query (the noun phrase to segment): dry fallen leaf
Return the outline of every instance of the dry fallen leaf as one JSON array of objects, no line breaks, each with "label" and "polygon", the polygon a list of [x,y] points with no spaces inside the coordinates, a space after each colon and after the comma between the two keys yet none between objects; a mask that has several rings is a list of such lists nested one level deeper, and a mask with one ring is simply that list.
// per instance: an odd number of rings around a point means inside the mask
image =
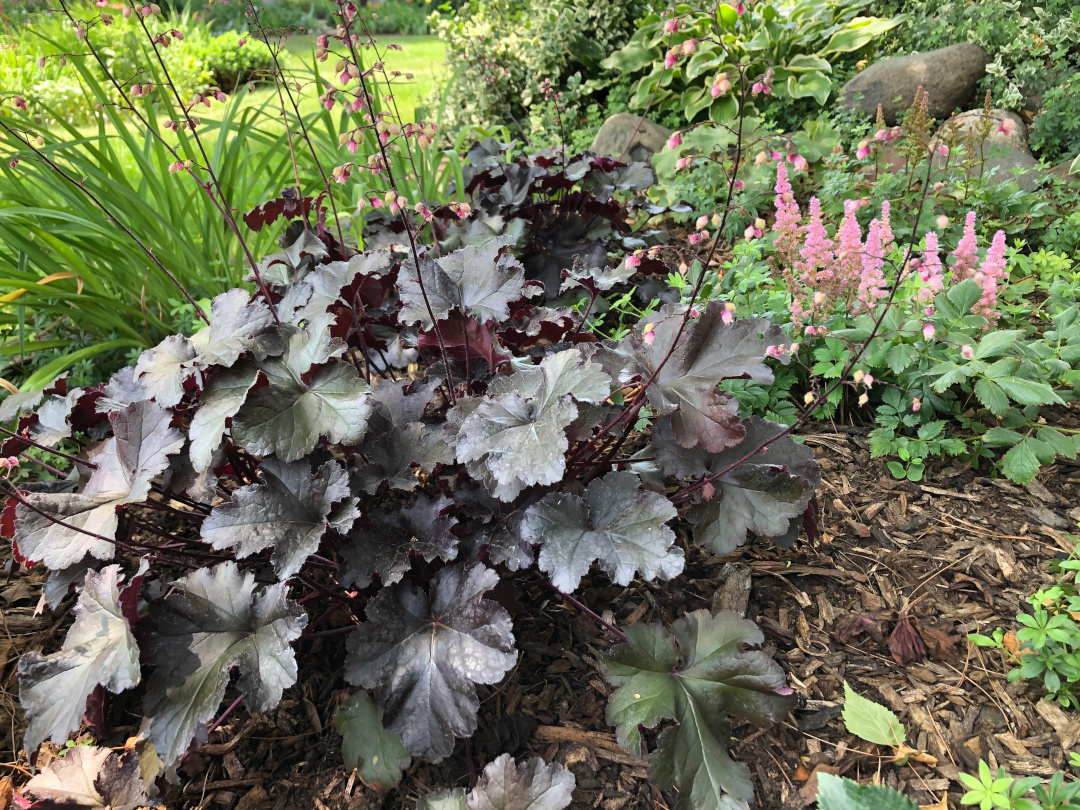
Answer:
[{"label": "dry fallen leaf", "polygon": [[930,805],[920,805],[920,810],[949,810],[948,805],[948,794],[946,793],[941,798],[940,802]]},{"label": "dry fallen leaf", "polygon": [[8,810],[11,806],[14,794],[13,783],[11,777],[3,777],[0,781],[0,810]]},{"label": "dry fallen leaf", "polygon": [[894,749],[894,761],[900,761],[905,760],[918,762],[932,767],[936,767],[938,762],[937,758],[925,752],[910,747],[904,743],[902,743]]},{"label": "dry fallen leaf", "polygon": [[800,764],[796,769],[793,777],[796,781],[805,782],[810,778],[810,772],[806,769],[804,765]]}]

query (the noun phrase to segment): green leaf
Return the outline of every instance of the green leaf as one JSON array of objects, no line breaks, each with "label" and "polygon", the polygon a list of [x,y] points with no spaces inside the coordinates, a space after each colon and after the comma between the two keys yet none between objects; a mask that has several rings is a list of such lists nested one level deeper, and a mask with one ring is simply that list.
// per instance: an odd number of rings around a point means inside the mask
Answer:
[{"label": "green leaf", "polygon": [[907,472],[903,464],[895,461],[891,461],[886,464],[894,478],[901,479],[906,478]]},{"label": "green leaf", "polygon": [[1041,427],[1038,431],[1037,435],[1039,439],[1049,445],[1053,450],[1056,455],[1060,455],[1070,459],[1074,459],[1076,455],[1076,449],[1072,439],[1051,427]]},{"label": "green leaf", "polygon": [[790,72],[795,73],[813,71],[817,71],[823,73],[831,73],[832,67],[830,63],[820,56],[809,54],[798,54],[784,64],[784,68]]},{"label": "green leaf", "polygon": [[884,18],[857,18],[835,32],[821,52],[828,53],[851,52],[863,47],[881,34],[899,25],[903,18],[899,17],[885,19]]},{"label": "green leaf", "polygon": [[720,5],[717,10],[717,20],[721,27],[729,30],[733,30],[737,22],[739,16],[735,8],[725,3]]},{"label": "green leaf", "polygon": [[905,370],[918,356],[918,352],[913,345],[903,343],[899,343],[892,346],[887,353],[886,361],[891,369],[895,374],[899,374]]},{"label": "green leaf", "polygon": [[[972,279],[967,279],[952,287],[944,296],[955,308],[959,316],[970,312],[972,308],[980,299],[982,295],[982,288]],[[935,302],[940,310],[941,304],[937,301],[943,297],[939,295]],[[958,316],[952,315],[945,315],[951,319]]]},{"label": "green leaf", "polygon": [[336,714],[334,721],[335,728],[343,735],[342,753],[345,766],[349,769],[358,768],[364,783],[385,790],[395,787],[400,781],[402,771],[410,764],[411,758],[401,742],[400,734],[389,732],[383,727],[381,712],[365,691],[356,693],[345,702]]},{"label": "green leaf", "polygon": [[830,774],[823,773],[818,776],[818,810],[919,810],[913,801],[897,791],[884,786],[874,785],[861,785],[851,780]]},{"label": "green leaf", "polygon": [[1041,466],[1034,450],[1026,438],[1007,452],[1003,460],[1002,471],[1009,479],[1017,483],[1025,484],[1034,479]]},{"label": "green leaf", "polygon": [[831,79],[822,73],[815,71],[802,74],[798,76],[790,75],[787,80],[787,89],[790,96],[794,99],[813,97],[821,105],[825,105],[832,88]]},{"label": "green leaf", "polygon": [[994,427],[989,430],[981,437],[984,444],[991,447],[1012,446],[1023,440],[1023,435],[1015,431],[999,427]]},{"label": "green leaf", "polygon": [[1003,377],[996,380],[997,383],[1012,400],[1023,405],[1036,405],[1059,404],[1064,403],[1048,384],[1016,377]]},{"label": "green leaf", "polygon": [[732,761],[727,750],[731,715],[765,726],[778,721],[795,704],[782,669],[761,650],[745,650],[744,645],[759,645],[764,637],[754,623],[727,611],[713,617],[708,610],[699,610],[675,621],[669,633],[661,624],[633,625],[624,629],[630,641],[613,649],[603,663],[605,679],[617,688],[608,700],[607,721],[615,726],[619,743],[636,754],[641,748],[639,726],[654,727],[663,719],[675,719],[679,725],[666,729],[659,737],[659,748],[651,760],[650,779],[661,789],[677,784],[680,790],[676,810],[727,810],[753,800],[753,788],[746,765]]},{"label": "green leaf", "polygon": [[639,43],[633,42],[600,62],[603,68],[614,71],[630,73],[638,71],[650,66],[657,57],[657,53],[652,49],[646,47]]},{"label": "green leaf", "polygon": [[845,701],[842,714],[847,731],[870,743],[897,747],[904,742],[906,734],[896,715],[890,710],[859,695],[845,682]]},{"label": "green leaf", "polygon": [[1004,415],[1008,409],[1009,405],[1008,399],[1001,387],[989,379],[980,379],[975,383],[974,392],[981,403],[995,416],[1000,417]]},{"label": "green leaf", "polygon": [[990,333],[980,341],[976,347],[974,355],[976,359],[986,359],[999,356],[1012,347],[1018,338],[1024,333],[1020,330],[1001,330]]}]

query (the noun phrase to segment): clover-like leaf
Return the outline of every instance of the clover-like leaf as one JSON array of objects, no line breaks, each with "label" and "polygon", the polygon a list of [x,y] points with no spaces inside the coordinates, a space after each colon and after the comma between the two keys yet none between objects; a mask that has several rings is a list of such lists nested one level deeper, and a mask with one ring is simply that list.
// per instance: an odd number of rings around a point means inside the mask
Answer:
[{"label": "clover-like leaf", "polygon": [[236,415],[245,401],[250,390],[256,383],[259,373],[258,369],[246,363],[236,366],[213,375],[201,395],[199,408],[192,419],[189,429],[190,446],[189,456],[195,471],[202,472],[210,466],[215,450],[219,445],[229,419]]},{"label": "clover-like leaf", "polygon": [[573,773],[557,763],[546,763],[541,757],[535,757],[519,766],[509,754],[502,754],[486,766],[477,783],[466,799],[468,810],[561,810],[570,804],[576,781]]},{"label": "clover-like leaf", "polygon": [[551,493],[528,509],[521,524],[521,534],[529,543],[540,544],[539,567],[548,573],[555,587],[568,592],[574,591],[594,560],[598,561],[616,583],[626,586],[637,573],[647,579],[670,579],[682,571],[685,556],[680,548],[672,548],[676,535],[666,524],[677,515],[676,509],[665,496],[643,490],[635,473],[623,471],[610,473],[591,482],[583,494]]},{"label": "clover-like leaf", "polygon": [[329,318],[324,318],[290,334],[285,354],[278,358],[269,358],[258,365],[270,383],[249,395],[233,420],[233,435],[239,446],[256,455],[273,454],[286,461],[297,460],[311,451],[323,435],[333,443],[356,444],[364,437],[372,407],[370,389],[354,366],[342,361],[328,362],[345,349],[342,343],[329,338]]},{"label": "clover-like leaf", "polygon": [[335,460],[326,461],[313,475],[309,461],[284,462],[267,458],[261,463],[260,470],[265,483],[244,486],[234,493],[232,501],[215,507],[202,523],[202,539],[218,550],[234,548],[239,559],[273,546],[272,562],[279,579],[284,580],[294,575],[317,548],[329,527],[345,533],[359,514],[356,497],[351,497],[347,471]]},{"label": "clover-like leaf", "polygon": [[415,554],[430,562],[436,558],[448,561],[457,556],[458,538],[450,531],[457,522],[454,517],[440,514],[452,504],[449,498],[441,496],[433,500],[422,494],[410,505],[402,508],[377,510],[370,515],[370,523],[356,523],[348,536],[351,543],[342,550],[345,565],[340,577],[343,585],[354,583],[363,589],[372,583],[372,574],[377,572],[384,586],[398,582],[409,568],[409,556]]},{"label": "clover-like leaf", "polygon": [[453,309],[482,323],[506,320],[510,315],[509,305],[521,298],[524,290],[524,267],[505,250],[515,240],[501,236],[479,247],[467,246],[436,259],[425,253],[403,261],[397,283],[402,306],[399,318],[404,323],[419,323],[423,329],[432,329],[435,321],[445,319]]},{"label": "clover-like leaf", "polygon": [[569,349],[544,358],[538,366],[522,368],[510,376],[496,379],[489,387],[487,396],[459,402],[447,417],[447,438],[456,446],[458,460],[466,464],[470,474],[485,485],[492,494],[504,501],[513,500],[527,485],[552,484],[562,479],[565,469],[565,452],[570,444],[565,431],[579,414],[574,400],[595,403],[604,400],[610,394],[610,379],[598,365],[585,361],[578,349]]},{"label": "clover-like leaf", "polygon": [[483,594],[498,583],[498,575],[483,565],[456,565],[444,567],[433,578],[429,591],[403,583],[382,590],[366,607],[367,619],[349,636],[345,678],[352,684],[378,689],[388,730],[400,732],[404,746],[413,754],[437,763],[452,752],[455,737],[469,736],[477,727],[476,713],[479,706],[474,683],[496,684],[516,662],[510,616],[497,603],[483,599]]},{"label": "clover-like leaf", "polygon": [[46,737],[58,744],[65,742],[71,732],[78,730],[88,697],[99,684],[115,694],[138,685],[140,680],[139,649],[120,604],[120,566],[111,564],[100,572],[86,571],[84,587],[74,608],[75,621],[70,627],[60,650],[47,656],[31,651],[24,653],[19,662],[20,699],[29,720],[25,738],[25,748],[33,753]]},{"label": "clover-like leaf", "polygon": [[335,728],[342,734],[342,753],[345,766],[350,769],[358,769],[364,783],[386,791],[400,783],[402,771],[411,763],[411,757],[402,744],[400,734],[389,732],[383,727],[381,712],[366,692],[361,691],[350,697],[337,712],[334,721]]},{"label": "clover-like leaf", "polygon": [[663,414],[672,414],[673,433],[681,446],[689,448],[700,443],[708,452],[718,452],[742,441],[744,433],[737,402],[729,395],[718,390],[718,384],[727,379],[749,379],[765,384],[773,382],[774,375],[764,360],[768,346],[787,346],[791,342],[778,327],[763,319],[737,320],[726,325],[722,319],[724,308],[721,302],[710,302],[697,318],[691,317],[684,328],[685,307],[665,304],[650,324],[639,324],[618,350],[626,360],[621,381],[626,382],[635,377],[645,380],[656,378],[646,391],[650,404]]},{"label": "clover-like leaf", "polygon": [[179,451],[184,443],[182,433],[169,425],[173,415],[152,401],[135,402],[123,410],[109,412],[109,418],[114,434],[92,455],[96,468],[79,492],[26,492],[16,511],[15,537],[20,553],[28,559],[42,562],[50,569],[63,569],[78,562],[88,555],[104,560],[113,557],[118,506],[146,500],[152,479],[168,467],[168,456]]},{"label": "clover-like leaf", "polygon": [[632,625],[624,629],[630,641],[613,649],[603,662],[605,679],[617,688],[608,700],[607,719],[615,727],[619,743],[633,752],[640,752],[641,740],[639,725],[651,729],[664,719],[674,719],[678,725],[665,729],[659,737],[659,747],[650,764],[650,780],[663,790],[677,784],[680,790],[676,810],[733,810],[753,800],[753,788],[747,766],[731,759],[726,748],[731,728],[729,715],[764,726],[777,722],[795,705],[791,689],[785,686],[784,671],[761,650],[745,650],[744,645],[760,645],[764,637],[754,623],[727,611],[713,616],[707,610],[697,610],[674,622],[670,633],[660,624]]},{"label": "clover-like leaf", "polygon": [[151,803],[139,773],[139,763],[134,751],[120,756],[107,748],[79,744],[53,760],[26,784],[22,791],[36,800],[32,806],[38,810],[59,810],[76,807],[98,810],[133,810]]},{"label": "clover-like leaf", "polygon": [[227,561],[213,568],[200,568],[173,584],[173,592],[149,607],[153,628],[146,645],[156,669],[148,681],[141,735],[148,738],[165,764],[173,763],[194,741],[200,745],[207,737],[206,723],[212,719],[223,699],[233,666],[240,668],[238,687],[251,713],[264,712],[279,703],[283,690],[296,682],[297,666],[290,642],[298,638],[308,619],[302,608],[286,598],[287,585],[279,583],[256,589],[253,573],[240,571],[234,562]]},{"label": "clover-like leaf", "polygon": [[[719,453],[709,453],[702,447],[684,448],[677,442],[671,423],[663,418],[654,427],[653,442],[657,459],[663,470],[680,478],[699,478],[733,468],[710,484],[714,491],[710,498],[696,505],[687,516],[694,526],[694,539],[717,554],[728,554],[744,542],[748,531],[773,538],[784,537],[793,521],[799,521],[821,480],[821,472],[812,450],[788,437],[776,439],[786,427],[755,417],[745,420],[745,434],[742,442]],[[769,441],[761,452],[745,460],[743,458]]]}]

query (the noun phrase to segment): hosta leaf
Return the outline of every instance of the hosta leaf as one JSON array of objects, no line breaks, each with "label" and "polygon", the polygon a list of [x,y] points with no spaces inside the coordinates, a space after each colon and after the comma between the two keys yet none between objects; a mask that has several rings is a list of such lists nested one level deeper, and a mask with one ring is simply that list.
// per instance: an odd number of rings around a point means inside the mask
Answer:
[{"label": "hosta leaf", "polygon": [[862,785],[849,779],[826,773],[818,773],[818,810],[919,810],[918,805],[898,791],[881,785]]},{"label": "hosta leaf", "polygon": [[[31,506],[20,504],[16,511],[15,537],[20,553],[28,559],[42,562],[51,569],[67,568],[90,554],[99,559],[110,559],[113,555],[118,507],[128,503],[146,501],[151,481],[168,467],[168,456],[179,451],[184,443],[182,433],[169,425],[173,415],[152,401],[136,402],[121,411],[111,411],[108,417],[115,435],[100,446],[92,459],[97,466],[80,492],[27,492],[23,496]],[[47,515],[76,528],[70,528],[51,521]],[[91,532],[106,539],[95,538],[84,532]]]},{"label": "hosta leaf", "polygon": [[200,473],[210,466],[215,449],[219,446],[228,419],[234,417],[245,401],[250,390],[258,379],[259,370],[245,363],[213,375],[202,394],[199,408],[192,419],[189,429],[190,444],[189,455],[194,469]]},{"label": "hosta leaf", "polygon": [[[800,519],[821,480],[820,468],[811,449],[785,437],[771,442],[763,452],[751,457],[712,483],[714,491],[711,497],[693,508],[688,516],[694,526],[694,539],[718,554],[728,554],[744,542],[748,531],[773,538],[785,536],[793,521]],[[660,420],[654,429],[653,442],[658,462],[664,471],[679,478],[698,478],[719,473],[782,432],[785,426],[752,417],[745,421],[745,437],[741,443],[720,453],[709,453],[700,447],[687,449],[679,445],[667,420]]]},{"label": "hosta leaf", "polygon": [[870,743],[897,747],[904,742],[906,734],[896,715],[887,708],[865,698],[853,691],[845,681],[845,698],[843,712],[843,719],[848,732]]},{"label": "hosta leaf", "polygon": [[372,407],[369,388],[352,365],[338,361],[317,369],[312,375],[310,385],[299,381],[287,387],[273,382],[251,394],[234,418],[232,435],[241,447],[256,455],[273,454],[286,461],[294,461],[309,453],[323,435],[333,443],[356,444],[364,437]]},{"label": "hosta leaf", "polygon": [[519,766],[509,754],[502,754],[486,766],[478,782],[466,798],[467,810],[561,810],[570,804],[576,781],[572,773],[557,763],[546,763],[541,757],[536,757]]},{"label": "hosta leaf", "polygon": [[540,544],[539,565],[558,589],[569,592],[574,591],[594,560],[598,561],[616,583],[626,586],[637,573],[647,579],[669,579],[682,572],[684,557],[681,549],[672,548],[676,535],[665,524],[676,516],[676,509],[665,496],[643,490],[636,474],[624,471],[611,473],[590,483],[583,496],[570,493],[552,493],[528,509],[521,525],[522,536],[530,543]]},{"label": "hosta leaf", "polygon": [[456,446],[458,461],[466,464],[472,476],[483,483],[492,494],[504,501],[513,500],[527,485],[551,484],[561,480],[565,469],[565,452],[569,446],[566,430],[579,414],[575,400],[598,403],[610,394],[610,379],[597,364],[585,362],[578,349],[569,349],[544,358],[538,366],[524,368],[507,377],[499,378],[490,385],[487,397],[459,402],[447,417],[447,440]]},{"label": "hosta leaf", "polygon": [[723,303],[711,302],[697,318],[691,318],[683,330],[684,308],[669,303],[660,310],[652,323],[652,343],[645,341],[646,323],[639,324],[617,350],[625,361],[621,381],[626,382],[635,377],[646,380],[657,377],[647,390],[648,400],[660,413],[672,415],[672,427],[678,443],[687,449],[700,443],[708,452],[719,452],[740,442],[744,436],[737,401],[718,389],[719,382],[729,379],[749,379],[765,384],[773,382],[773,373],[765,362],[765,351],[770,346],[788,346],[791,342],[778,327],[762,319],[737,320],[729,324],[722,323]]},{"label": "hosta leaf", "polygon": [[659,747],[650,764],[650,779],[661,789],[679,785],[678,810],[733,810],[754,798],[748,767],[730,759],[726,747],[731,727],[729,715],[764,726],[779,721],[795,703],[781,668],[760,650],[745,650],[744,645],[759,645],[764,639],[755,624],[727,611],[713,616],[706,610],[695,611],[674,622],[670,633],[660,625],[632,625],[624,629],[630,641],[613,649],[603,663],[606,680],[617,688],[608,701],[607,719],[615,728],[619,742],[633,752],[640,751],[639,724],[650,729],[666,718],[679,723],[660,734]]},{"label": "hosta leaf", "polygon": [[394,489],[411,490],[418,484],[413,470],[418,468],[430,472],[439,464],[453,464],[454,453],[444,440],[441,432],[419,422],[438,382],[427,383],[414,393],[406,394],[399,382],[387,380],[374,390],[375,408],[369,420],[368,432],[358,451],[368,461],[356,472],[356,481],[368,494],[373,494],[384,480]]},{"label": "hosta leaf", "polygon": [[455,565],[442,568],[434,577],[428,591],[403,583],[384,589],[366,606],[367,619],[349,637],[345,677],[352,684],[378,689],[388,730],[400,732],[404,746],[414,755],[438,762],[451,753],[455,737],[470,735],[477,727],[476,713],[479,706],[474,683],[497,683],[516,662],[510,616],[496,603],[481,597],[499,582],[498,574],[482,565]]},{"label": "hosta leaf", "polygon": [[19,661],[20,700],[29,720],[25,738],[25,748],[33,753],[46,737],[58,744],[65,742],[71,732],[78,730],[88,697],[99,684],[115,694],[138,685],[140,680],[139,649],[120,605],[120,566],[112,564],[99,572],[86,571],[84,587],[74,608],[75,621],[70,627],[60,650],[46,657],[29,650]]},{"label": "hosta leaf", "polygon": [[409,556],[416,553],[429,562],[437,557],[447,562],[457,555],[458,538],[450,531],[457,522],[455,518],[440,513],[453,503],[449,498],[442,496],[433,500],[421,494],[411,506],[397,509],[380,509],[370,515],[370,523],[357,523],[349,535],[350,543],[342,552],[345,564],[341,577],[342,585],[354,583],[363,589],[372,583],[372,573],[378,573],[383,585],[398,583],[409,568]]},{"label": "hosta leaf", "polygon": [[416,262],[411,257],[402,262],[397,283],[402,306],[399,318],[405,324],[418,323],[424,329],[432,329],[434,320],[444,320],[454,309],[483,323],[506,320],[510,314],[509,305],[522,297],[525,280],[523,266],[505,249],[515,241],[506,237],[498,237],[479,247],[467,246],[436,259],[425,253],[420,254]]},{"label": "hosta leaf", "polygon": [[38,810],[60,810],[64,808],[80,807],[95,810],[131,810],[148,805],[150,801],[139,773],[139,763],[134,751],[119,756],[109,749],[78,744],[44,767],[41,773],[33,777],[22,790],[36,800],[32,806]]},{"label": "hosta leaf", "polygon": [[302,608],[286,598],[287,586],[279,583],[256,589],[253,573],[240,571],[234,562],[227,561],[213,568],[200,568],[173,584],[174,592],[150,606],[153,630],[146,644],[156,669],[148,681],[141,735],[150,739],[163,763],[173,763],[194,741],[200,745],[206,738],[206,723],[212,719],[223,698],[232,666],[240,669],[238,687],[250,712],[264,712],[278,704],[283,690],[296,682],[297,668],[290,642],[298,638],[308,619]]},{"label": "hosta leaf", "polygon": [[285,462],[266,458],[259,467],[265,483],[245,486],[236,491],[231,502],[216,506],[202,524],[202,539],[218,550],[234,548],[239,559],[273,546],[272,562],[279,579],[284,580],[294,575],[318,546],[328,527],[345,533],[359,514],[356,497],[351,497],[347,472],[337,461],[326,461],[313,475],[309,461]]},{"label": "hosta leaf", "polygon": [[342,753],[345,766],[349,769],[358,769],[365,784],[385,790],[395,787],[400,781],[402,772],[410,763],[411,757],[402,744],[399,734],[390,732],[383,728],[381,712],[365,691],[353,695],[344,703],[335,716],[335,727],[343,736]]}]

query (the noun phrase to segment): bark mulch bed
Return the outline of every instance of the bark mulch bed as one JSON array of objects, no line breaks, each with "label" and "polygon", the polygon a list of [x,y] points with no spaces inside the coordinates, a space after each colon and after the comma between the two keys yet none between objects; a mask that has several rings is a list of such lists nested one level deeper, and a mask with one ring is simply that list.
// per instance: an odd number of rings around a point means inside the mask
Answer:
[{"label": "bark mulch bed", "polygon": [[[1051,776],[1080,738],[1080,719],[1043,700],[1039,686],[1005,681],[1006,666],[997,653],[969,645],[966,633],[1016,627],[1014,617],[1034,589],[1052,583],[1046,560],[1065,556],[1076,544],[1065,534],[1079,519],[1080,468],[1056,466],[1025,488],[956,466],[931,468],[923,484],[893,481],[882,463],[870,460],[864,433],[821,426],[806,437],[825,469],[818,500],[822,538],[785,551],[757,541],[722,559],[688,544],[687,570],[675,582],[612,587],[601,574],[586,581],[578,595],[591,608],[620,626],[636,621],[670,621],[686,611],[704,608],[737,610],[757,622],[802,700],[785,723],[766,731],[745,725],[734,730],[731,753],[752,769],[759,808],[813,807],[818,771],[885,783],[934,808],[959,807],[958,772],[975,770],[980,758],[1015,775]],[[299,649],[300,682],[273,713],[252,717],[240,708],[181,768],[181,783],[160,798],[167,808],[234,808],[238,810],[413,808],[420,793],[469,784],[470,774],[503,751],[561,762],[577,775],[574,809],[633,810],[674,807],[675,792],[661,793],[646,782],[647,761],[620,750],[604,717],[606,687],[596,661],[615,639],[549,591],[525,578],[497,594],[513,614],[521,656],[517,668],[497,687],[481,688],[480,728],[472,740],[440,765],[413,765],[397,790],[381,796],[344,770],[332,716],[349,691],[340,674],[345,635],[314,638]],[[17,785],[25,781],[26,753],[18,754],[24,720],[17,706],[16,662],[24,651],[56,648],[66,625],[65,611],[33,617],[43,575],[15,571],[0,583],[0,756]],[[911,747],[930,756],[900,766],[889,753],[847,734],[840,718],[844,684],[899,713]],[[119,745],[138,728],[138,703],[113,706],[113,727],[104,743]],[[895,658],[889,640],[901,658],[922,640],[929,656],[902,666]]]}]

